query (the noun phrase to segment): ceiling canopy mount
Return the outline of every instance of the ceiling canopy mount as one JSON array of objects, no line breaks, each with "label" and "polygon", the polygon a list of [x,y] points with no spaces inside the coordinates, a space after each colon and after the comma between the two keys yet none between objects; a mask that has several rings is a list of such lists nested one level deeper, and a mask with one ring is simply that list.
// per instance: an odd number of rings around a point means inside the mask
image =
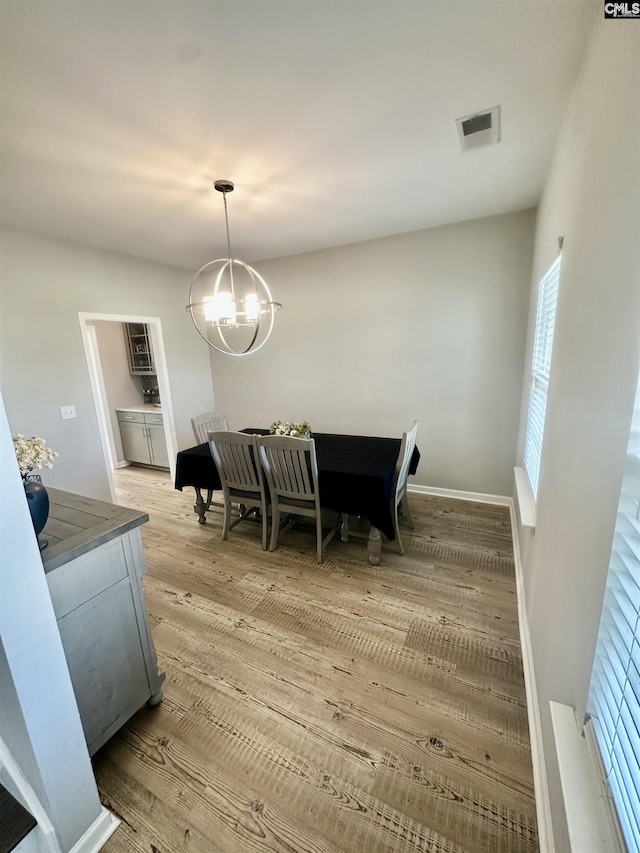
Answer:
[{"label": "ceiling canopy mount", "polygon": [[224,179],[219,179],[214,182],[214,188],[218,191],[224,193],[232,192],[234,189],[234,183],[228,180]]}]

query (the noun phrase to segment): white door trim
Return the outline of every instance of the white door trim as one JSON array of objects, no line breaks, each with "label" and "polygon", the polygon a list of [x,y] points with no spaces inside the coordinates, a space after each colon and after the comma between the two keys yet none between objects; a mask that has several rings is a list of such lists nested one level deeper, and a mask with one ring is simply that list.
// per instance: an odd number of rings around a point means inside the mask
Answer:
[{"label": "white door trim", "polygon": [[83,336],[83,340],[89,373],[101,442],[106,465],[110,492],[113,499],[114,491],[113,470],[116,466],[117,457],[111,421],[108,415],[108,402],[100,358],[96,331],[94,326],[86,325],[86,336]]},{"label": "white door trim", "polygon": [[[123,323],[145,323],[150,329],[160,396],[162,403],[163,422],[169,460],[171,478],[175,481],[175,468],[177,452],[177,441],[173,411],[173,406],[161,322],[159,317],[133,315],[108,314],[89,312],[79,312],[78,314],[93,399],[112,497],[115,501],[115,491],[112,472],[113,462],[116,458],[110,421],[106,414],[104,399],[104,384],[96,365],[96,353],[92,354],[92,343],[89,322],[94,321],[107,321]],[[111,447],[108,441],[111,434]]]}]

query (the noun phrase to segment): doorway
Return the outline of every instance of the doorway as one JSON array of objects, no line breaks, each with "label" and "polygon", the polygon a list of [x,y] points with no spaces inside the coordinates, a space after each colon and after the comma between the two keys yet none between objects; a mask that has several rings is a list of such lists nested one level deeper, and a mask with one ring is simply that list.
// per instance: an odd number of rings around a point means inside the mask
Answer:
[{"label": "doorway", "polygon": [[162,330],[160,318],[134,315],[122,315],[79,312],[79,319],[86,361],[111,497],[116,503],[116,495],[113,471],[128,464],[124,459],[117,422],[114,416],[114,408],[133,407],[135,401],[146,409],[153,410],[145,404],[144,391],[140,385],[140,395],[136,395],[133,377],[129,376],[128,390],[122,392],[124,397],[114,398],[113,385],[105,375],[111,371],[113,365],[104,363],[104,355],[100,350],[97,328],[107,328],[112,324],[118,324],[111,331],[120,335],[123,354],[125,345],[124,324],[142,324],[148,329],[154,358],[155,374],[161,409],[156,408],[154,412],[161,412],[169,466],[169,474],[174,480],[177,443],[173,410]]}]

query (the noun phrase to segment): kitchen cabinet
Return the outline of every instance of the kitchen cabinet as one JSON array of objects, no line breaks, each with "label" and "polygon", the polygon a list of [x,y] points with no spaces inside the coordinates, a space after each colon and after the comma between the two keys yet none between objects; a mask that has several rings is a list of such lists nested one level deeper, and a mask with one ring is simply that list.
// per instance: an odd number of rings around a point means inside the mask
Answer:
[{"label": "kitchen cabinet", "polygon": [[[150,453],[151,465],[169,468],[169,460],[164,429],[162,415],[150,416],[145,414],[145,419]],[[159,422],[152,420],[154,417],[159,418]]]},{"label": "kitchen cabinet", "polygon": [[123,323],[127,349],[130,374],[135,375],[147,375],[156,373],[149,327],[143,323]]},{"label": "kitchen cabinet", "polygon": [[130,462],[164,468],[169,468],[169,460],[164,430],[163,417],[162,413],[124,410],[117,410],[118,418],[125,459]]},{"label": "kitchen cabinet", "polygon": [[154,705],[161,701],[164,673],[158,671],[157,659],[147,616],[142,580],[146,567],[139,527],[149,519],[146,513],[49,488],[50,510],[44,533],[50,544],[42,553],[43,565],[89,751],[92,755],[144,704]]}]

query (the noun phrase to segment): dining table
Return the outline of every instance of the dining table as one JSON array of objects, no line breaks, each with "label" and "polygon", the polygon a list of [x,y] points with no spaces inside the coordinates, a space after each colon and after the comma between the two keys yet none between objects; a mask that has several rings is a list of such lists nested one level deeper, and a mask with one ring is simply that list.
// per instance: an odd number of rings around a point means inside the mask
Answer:
[{"label": "dining table", "polygon": [[[341,538],[346,542],[349,536],[348,519],[350,515],[367,519],[371,525],[367,538],[368,561],[373,565],[379,565],[383,533],[389,542],[395,540],[392,493],[393,479],[401,443],[401,438],[395,438],[314,432],[312,436],[315,442],[318,471],[318,483],[321,507],[339,513]],[[181,490],[185,487],[193,487],[196,493],[194,508],[199,523],[206,524],[206,512],[214,505],[213,493],[223,487],[208,442],[177,452],[175,488]],[[415,447],[410,461],[409,474],[415,474],[420,458],[419,449]],[[270,430],[255,428],[246,428],[241,431],[250,434],[266,435]]]}]

